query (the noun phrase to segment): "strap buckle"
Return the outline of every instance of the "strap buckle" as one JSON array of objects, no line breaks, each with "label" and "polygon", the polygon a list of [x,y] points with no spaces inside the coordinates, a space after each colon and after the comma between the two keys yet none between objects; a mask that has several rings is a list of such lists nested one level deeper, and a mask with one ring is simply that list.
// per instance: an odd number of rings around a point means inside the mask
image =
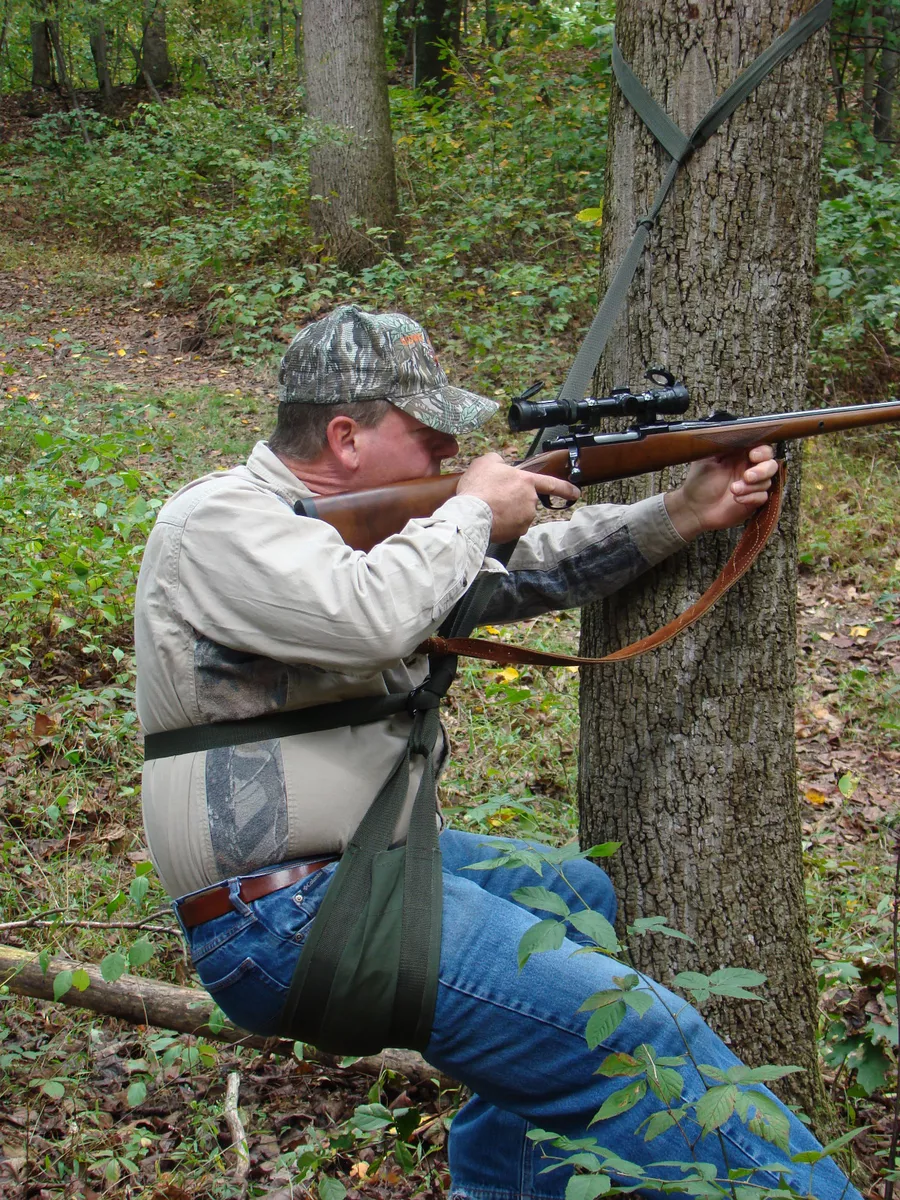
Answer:
[{"label": "strap buckle", "polygon": [[422,683],[408,693],[406,710],[410,717],[415,717],[418,713],[440,706],[440,697],[430,692],[428,693],[437,703],[420,703],[421,695],[426,692],[431,681],[431,676],[429,673]]}]

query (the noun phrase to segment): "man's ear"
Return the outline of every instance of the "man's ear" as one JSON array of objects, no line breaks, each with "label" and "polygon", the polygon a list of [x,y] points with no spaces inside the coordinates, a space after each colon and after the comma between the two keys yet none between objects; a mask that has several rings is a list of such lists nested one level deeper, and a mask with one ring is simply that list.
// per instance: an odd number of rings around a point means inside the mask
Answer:
[{"label": "man's ear", "polygon": [[360,464],[360,455],[359,436],[361,428],[357,422],[347,415],[341,415],[334,418],[327,427],[326,436],[329,448],[332,454],[344,470],[351,472],[357,470]]}]

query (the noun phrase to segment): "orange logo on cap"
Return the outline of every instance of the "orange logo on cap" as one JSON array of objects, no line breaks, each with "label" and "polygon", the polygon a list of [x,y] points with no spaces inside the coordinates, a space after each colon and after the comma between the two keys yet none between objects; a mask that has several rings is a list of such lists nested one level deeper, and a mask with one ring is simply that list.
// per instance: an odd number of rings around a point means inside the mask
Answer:
[{"label": "orange logo on cap", "polygon": [[406,345],[412,345],[424,342],[424,335],[420,332],[414,332],[403,336],[399,339],[401,344]]}]

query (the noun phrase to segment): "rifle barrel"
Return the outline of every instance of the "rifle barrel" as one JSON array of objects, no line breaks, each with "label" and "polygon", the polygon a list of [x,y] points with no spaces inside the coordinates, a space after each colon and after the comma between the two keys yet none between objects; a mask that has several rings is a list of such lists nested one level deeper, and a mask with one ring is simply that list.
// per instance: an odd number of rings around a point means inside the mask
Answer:
[{"label": "rifle barrel", "polygon": [[[761,444],[804,438],[861,427],[900,422],[900,400],[888,402],[765,415],[756,417],[693,421],[633,428],[618,434],[599,434],[578,448],[584,485],[630,477]],[[348,546],[366,552],[392,534],[399,532],[410,519],[426,518],[455,493],[461,472],[412,480],[368,490],[314,498],[315,516],[334,526]],[[570,458],[565,448],[543,452],[518,465],[522,470],[568,479]]]}]

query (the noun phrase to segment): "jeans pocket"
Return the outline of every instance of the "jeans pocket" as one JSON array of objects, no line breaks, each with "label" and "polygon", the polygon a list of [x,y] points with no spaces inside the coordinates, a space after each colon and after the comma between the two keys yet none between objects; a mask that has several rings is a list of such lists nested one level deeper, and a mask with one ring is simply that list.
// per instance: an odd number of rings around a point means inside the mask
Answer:
[{"label": "jeans pocket", "polygon": [[255,916],[245,915],[235,911],[230,911],[220,916],[187,930],[187,939],[192,959],[196,962],[223,947],[243,933],[255,923]]},{"label": "jeans pocket", "polygon": [[315,872],[297,883],[257,900],[250,906],[255,918],[268,933],[284,941],[299,945],[305,941],[312,920],[318,911],[338,863],[335,862]]},{"label": "jeans pocket", "polygon": [[205,963],[197,963],[197,971],[204,986],[219,1007],[234,1024],[251,1033],[267,1036],[280,1034],[280,1018],[289,987],[278,981],[250,957],[246,957],[236,967],[220,978],[211,977]]}]

